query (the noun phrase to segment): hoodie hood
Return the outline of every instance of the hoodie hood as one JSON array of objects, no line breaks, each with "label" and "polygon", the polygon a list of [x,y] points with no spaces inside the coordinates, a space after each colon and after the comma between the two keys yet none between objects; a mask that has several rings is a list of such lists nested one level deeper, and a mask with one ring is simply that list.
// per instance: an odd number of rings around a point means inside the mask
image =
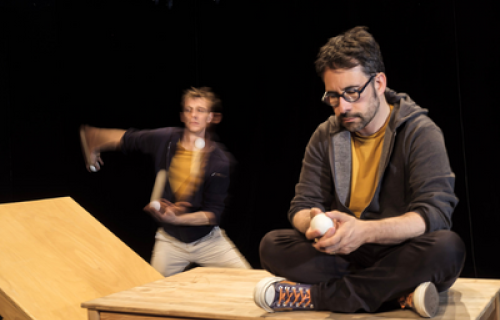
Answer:
[{"label": "hoodie hood", "polygon": [[385,95],[386,101],[394,106],[394,108],[389,125],[393,131],[408,120],[420,115],[428,115],[428,110],[419,106],[410,98],[408,94],[404,93],[396,93],[393,89],[386,88]]}]

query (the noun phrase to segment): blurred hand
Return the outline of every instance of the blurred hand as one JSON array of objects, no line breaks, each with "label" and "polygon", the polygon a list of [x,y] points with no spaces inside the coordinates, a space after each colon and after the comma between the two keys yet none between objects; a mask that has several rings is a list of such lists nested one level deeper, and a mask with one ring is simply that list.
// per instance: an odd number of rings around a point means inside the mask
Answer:
[{"label": "blurred hand", "polygon": [[[100,170],[101,166],[105,164],[104,163],[101,157],[100,151],[98,147],[98,135],[100,129],[85,125],[80,126],[80,134],[81,144],[83,151],[86,163],[86,168],[88,172],[92,171],[96,172]],[[90,169],[92,166],[95,170]]]},{"label": "blurred hand", "polygon": [[187,212],[187,209],[192,205],[188,202],[176,202],[175,204],[165,199],[159,199],[160,206],[160,210],[157,210],[149,204],[144,207],[144,211],[148,212],[150,214],[159,222],[171,224],[176,225],[179,221],[178,216],[183,214]]}]

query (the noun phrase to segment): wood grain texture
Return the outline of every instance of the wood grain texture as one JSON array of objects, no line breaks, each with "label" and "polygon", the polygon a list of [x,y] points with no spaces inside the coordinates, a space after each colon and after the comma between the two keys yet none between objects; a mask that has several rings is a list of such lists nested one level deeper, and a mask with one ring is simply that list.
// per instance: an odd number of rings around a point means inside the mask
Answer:
[{"label": "wood grain texture", "polygon": [[[110,294],[163,278],[159,273],[102,225],[91,215],[70,198],[60,198],[0,205],[0,296],[0,315],[5,307],[22,319],[22,312],[30,319],[42,320],[67,319],[87,319],[87,310],[81,308],[81,302]],[[10,319],[14,320],[14,316],[6,315]]]},{"label": "wood grain texture", "polygon": [[187,318],[171,317],[153,316],[141,315],[137,314],[133,315],[120,313],[112,313],[102,312],[100,320],[198,320],[195,318]]},{"label": "wood grain texture", "polygon": [[101,316],[99,312],[96,310],[89,309],[88,312],[88,320],[101,320]]},{"label": "wood grain texture", "polygon": [[27,315],[25,311],[21,309],[14,303],[0,290],[0,316],[2,316],[4,320],[30,320],[31,318]]},{"label": "wood grain texture", "polygon": [[[399,310],[388,312],[368,314],[344,314],[325,312],[285,312],[269,314],[255,305],[253,298],[253,291],[256,283],[270,274],[263,270],[253,270],[222,268],[197,268],[189,271],[128,290],[116,293],[84,303],[83,306],[109,312],[123,313],[131,315],[137,314],[138,318],[128,317],[123,319],[155,319],[170,319],[185,318],[225,320],[234,319],[246,320],[268,318],[284,320],[297,319],[406,319],[410,318],[421,319],[418,315],[410,310]],[[490,316],[499,313],[497,304],[500,288],[500,280],[466,279],[460,278],[451,289],[440,294],[440,307],[439,312],[435,319],[497,319]]]}]

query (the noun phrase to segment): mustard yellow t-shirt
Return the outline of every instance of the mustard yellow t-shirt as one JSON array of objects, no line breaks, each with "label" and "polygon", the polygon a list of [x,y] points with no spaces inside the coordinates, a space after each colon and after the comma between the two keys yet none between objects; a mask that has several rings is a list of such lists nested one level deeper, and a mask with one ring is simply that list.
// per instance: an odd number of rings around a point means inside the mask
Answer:
[{"label": "mustard yellow t-shirt", "polygon": [[[370,204],[375,192],[379,178],[378,173],[380,158],[382,151],[386,128],[389,121],[390,115],[389,115],[383,127],[378,131],[372,135],[368,136],[362,136],[355,132],[351,136],[352,164],[351,187],[351,192],[349,204],[349,209],[359,218],[364,209]],[[391,112],[394,107],[390,105]]]},{"label": "mustard yellow t-shirt", "polygon": [[202,158],[202,152],[198,151],[191,151],[187,150],[178,142],[176,152],[171,162],[169,170],[169,182],[173,193],[177,201],[188,201],[201,182],[201,178],[203,173]]}]

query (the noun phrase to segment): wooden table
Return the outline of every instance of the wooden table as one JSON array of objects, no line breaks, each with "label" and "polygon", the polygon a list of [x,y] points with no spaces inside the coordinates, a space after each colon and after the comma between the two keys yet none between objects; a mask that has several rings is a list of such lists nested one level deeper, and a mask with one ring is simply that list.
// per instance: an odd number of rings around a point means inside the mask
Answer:
[{"label": "wooden table", "polygon": [[0,205],[0,315],[6,320],[87,320],[87,311],[81,308],[81,302],[131,288],[163,278],[159,273],[71,198],[70,197],[4,204]]},{"label": "wooden table", "polygon": [[[253,300],[253,291],[256,283],[270,274],[262,270],[229,269],[223,268],[197,268],[192,270],[127,290],[83,303],[81,307],[88,308],[89,320],[162,320],[167,319],[186,320],[190,319],[245,320],[267,318],[284,320],[297,319],[406,319],[410,318],[421,319],[417,314],[409,310],[400,310],[389,312],[369,314],[344,314],[312,311],[269,313],[256,306]],[[500,280],[485,280],[460,278],[451,289],[440,294],[440,311],[434,319],[475,319],[500,320],[499,303]]]}]

